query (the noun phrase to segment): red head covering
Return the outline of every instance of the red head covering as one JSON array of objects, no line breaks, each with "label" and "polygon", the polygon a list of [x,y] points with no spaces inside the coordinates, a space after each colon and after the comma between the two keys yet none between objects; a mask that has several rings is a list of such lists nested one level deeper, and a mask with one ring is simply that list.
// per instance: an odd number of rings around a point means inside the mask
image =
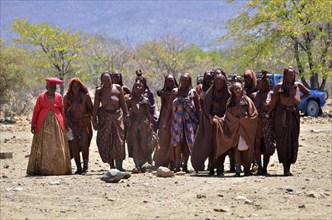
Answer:
[{"label": "red head covering", "polygon": [[55,77],[48,77],[50,78],[46,78],[46,86],[54,86],[58,84],[62,84],[63,82],[64,81]]}]

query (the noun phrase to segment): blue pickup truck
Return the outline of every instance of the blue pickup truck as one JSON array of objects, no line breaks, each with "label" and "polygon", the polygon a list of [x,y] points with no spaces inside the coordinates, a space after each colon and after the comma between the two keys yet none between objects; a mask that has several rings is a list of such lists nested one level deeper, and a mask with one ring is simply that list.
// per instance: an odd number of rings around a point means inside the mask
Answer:
[{"label": "blue pickup truck", "polygon": [[[302,100],[299,106],[300,111],[305,115],[315,117],[321,114],[322,112],[321,108],[325,105],[327,97],[327,93],[326,91],[322,91],[310,89],[310,96]],[[270,89],[273,90],[277,83],[282,82],[283,78],[283,74],[269,73],[268,72],[268,76],[270,83]]]}]

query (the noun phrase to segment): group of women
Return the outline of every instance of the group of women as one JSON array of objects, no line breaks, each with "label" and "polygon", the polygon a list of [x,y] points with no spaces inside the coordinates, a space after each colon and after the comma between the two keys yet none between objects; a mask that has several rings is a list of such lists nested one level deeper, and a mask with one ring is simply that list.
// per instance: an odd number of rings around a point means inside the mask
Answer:
[{"label": "group of women", "polygon": [[[126,156],[125,143],[127,143],[128,156],[134,159],[135,166],[132,173],[141,173],[144,164],[169,167],[175,172],[183,171],[188,172],[189,156],[193,167],[197,172],[205,169],[205,162],[208,158],[209,175],[223,175],[225,158],[228,154],[230,161],[230,171],[235,172],[235,176],[240,176],[243,167],[244,175],[251,175],[251,165],[255,163],[258,167],[257,175],[266,175],[270,157],[277,147],[279,161],[284,165],[284,175],[291,175],[290,165],[295,163],[297,156],[299,129],[299,112],[297,107],[302,99],[308,96],[310,91],[300,83],[295,81],[296,71],[290,67],[285,69],[283,81],[275,87],[274,92],[270,91],[266,71],[262,71],[261,77],[257,81],[255,72],[247,69],[242,77],[235,77],[229,82],[223,69],[217,69],[205,73],[201,84],[193,89],[191,75],[187,73],[181,75],[179,85],[173,75],[165,76],[164,87],[156,93],[162,99],[159,117],[156,112],[154,97],[141,70],[136,71],[136,78],[131,91],[123,84],[121,72],[104,72],[101,76],[101,85],[96,90],[93,104],[85,85],[77,78],[72,78],[67,92],[62,101],[61,95],[55,92],[56,85],[63,82],[57,78],[47,78],[46,87],[47,91],[39,95],[34,111],[31,126],[31,130],[34,134],[27,174],[32,175],[55,175],[71,173],[70,159],[74,158],[76,165],[76,175],[88,172],[89,150],[92,134],[91,122],[97,133],[97,145],[101,159],[112,168],[124,170],[122,163]],[[80,151],[83,158],[83,168],[81,164]]]}]

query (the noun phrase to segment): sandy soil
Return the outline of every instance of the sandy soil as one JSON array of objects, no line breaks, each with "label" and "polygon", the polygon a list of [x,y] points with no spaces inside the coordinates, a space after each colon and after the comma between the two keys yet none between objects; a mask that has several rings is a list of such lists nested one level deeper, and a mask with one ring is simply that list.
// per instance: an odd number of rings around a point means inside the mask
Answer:
[{"label": "sandy soil", "polygon": [[[157,177],[150,173],[132,175],[129,179],[114,184],[103,182],[99,178],[108,168],[107,164],[101,162],[94,138],[90,151],[90,171],[85,175],[26,177],[26,170],[32,137],[27,119],[22,119],[14,124],[0,124],[0,140],[1,152],[13,152],[13,159],[0,159],[0,209],[0,219],[328,219],[332,219],[331,196],[332,184],[331,143],[332,99],[323,110],[325,116],[317,118],[301,118],[300,146],[297,163],[292,166],[293,177],[281,177],[283,170],[282,165],[278,163],[276,153],[272,157],[268,170],[271,176],[232,177],[232,173],[226,173],[224,177],[208,177],[206,171],[198,174],[194,172],[169,178]],[[124,164],[125,169],[130,170],[135,166],[131,159],[127,159]],[[72,163],[75,172],[74,161]]]}]

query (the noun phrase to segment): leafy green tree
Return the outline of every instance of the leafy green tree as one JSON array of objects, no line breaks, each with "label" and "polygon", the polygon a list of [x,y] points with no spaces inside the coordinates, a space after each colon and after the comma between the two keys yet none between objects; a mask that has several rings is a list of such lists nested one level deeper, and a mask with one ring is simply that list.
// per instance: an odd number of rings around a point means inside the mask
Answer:
[{"label": "leafy green tree", "polygon": [[9,115],[13,113],[26,113],[26,110],[30,108],[29,102],[31,98],[28,93],[30,93],[26,90],[32,82],[29,80],[30,78],[31,69],[29,65],[30,61],[31,55],[27,49],[17,48],[13,46],[6,46],[4,41],[0,39],[0,105],[0,112],[4,112]]},{"label": "leafy green tree", "polygon": [[163,75],[172,74],[177,78],[178,74],[189,69],[191,64],[186,62],[185,51],[187,46],[185,42],[178,40],[172,35],[171,35],[164,38],[158,42],[157,41],[145,43],[142,47],[138,48],[138,59],[142,60],[157,69],[159,73]]},{"label": "leafy green tree", "polygon": [[[22,19],[16,18],[12,26],[13,31],[20,35],[14,39],[14,43],[21,44],[32,45],[38,55],[46,58],[55,71],[55,75],[61,79],[65,79],[66,76],[72,74],[78,70],[77,62],[80,58],[79,54],[89,42],[86,40],[86,36],[82,34],[78,31],[72,34],[70,30],[62,30],[57,26],[53,27],[47,23],[34,24],[30,24],[27,19]],[[45,60],[41,59],[34,59],[35,63],[39,66],[42,61],[45,65]],[[61,85],[59,93],[64,94],[64,85]]]},{"label": "leafy green tree", "polygon": [[142,69],[145,70],[147,76],[152,78],[154,86],[162,87],[163,77],[168,74],[172,74],[179,80],[179,75],[188,72],[192,74],[192,78],[202,74],[206,71],[219,67],[223,63],[220,54],[216,51],[205,51],[193,44],[189,44],[179,40],[174,36],[169,35],[159,41],[148,42],[137,49],[136,59]]},{"label": "leafy green tree", "polygon": [[[253,66],[259,68],[264,68],[268,66],[296,66],[300,74],[302,82],[308,86],[306,78],[310,77],[310,87],[323,90],[328,76],[332,75],[331,35],[332,25],[331,1],[327,0],[315,0],[311,1],[303,0],[279,0],[275,1],[263,0],[251,0],[244,6],[246,10],[233,19],[230,19],[227,25],[229,31],[227,35],[222,37],[219,41],[224,41],[230,39],[234,40],[235,50],[242,52],[240,53],[233,53],[231,58],[238,61],[240,68]],[[323,79],[319,85],[319,78]],[[274,69],[274,71],[280,71],[280,69]]]},{"label": "leafy green tree", "polygon": [[119,70],[122,74],[124,76],[128,70],[128,63],[131,58],[131,53],[130,49],[126,47],[124,43],[118,40],[115,40],[106,36],[100,35],[95,35],[91,37],[90,43],[91,42],[83,52],[84,60],[84,68],[86,72],[86,78],[90,81],[92,81],[95,86],[98,85],[98,80],[102,72],[107,71]]}]

